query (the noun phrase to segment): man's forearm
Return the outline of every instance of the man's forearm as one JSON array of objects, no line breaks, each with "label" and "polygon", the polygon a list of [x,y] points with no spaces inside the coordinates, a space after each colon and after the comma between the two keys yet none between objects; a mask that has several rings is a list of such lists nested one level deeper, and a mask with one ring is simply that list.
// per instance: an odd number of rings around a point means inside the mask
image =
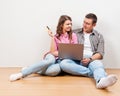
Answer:
[{"label": "man's forearm", "polygon": [[91,58],[93,60],[98,60],[102,59],[102,55],[99,53],[94,54]]}]

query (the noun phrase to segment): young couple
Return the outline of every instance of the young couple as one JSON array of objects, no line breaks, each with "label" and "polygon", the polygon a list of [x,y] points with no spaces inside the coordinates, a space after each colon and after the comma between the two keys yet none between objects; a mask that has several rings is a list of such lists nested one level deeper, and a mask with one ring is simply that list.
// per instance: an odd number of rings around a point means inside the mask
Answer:
[{"label": "young couple", "polygon": [[[56,76],[62,72],[60,71],[63,71],[70,74],[75,75],[85,76],[92,77],[95,79],[96,83],[96,88],[102,89],[113,85],[116,83],[117,79],[116,75],[113,74],[109,75],[106,74],[103,64],[101,61],[102,58],[103,60],[104,50],[104,40],[102,35],[95,30],[94,29],[95,25],[96,26],[97,21],[97,17],[95,14],[91,13],[90,13],[86,15],[83,22],[83,27],[80,29],[75,30],[72,32],[72,18],[66,15],[62,15],[59,19],[56,31],[56,33],[54,36],[50,30],[48,30],[49,35],[50,35],[52,40],[51,45],[50,52],[49,52],[45,55],[44,59],[36,64],[31,65],[25,68],[21,68],[23,69],[18,73],[10,75],[10,81],[13,81],[18,80],[27,76],[33,73],[37,73],[50,76]],[[80,44],[84,44],[84,56],[83,60],[79,61],[69,59],[65,59],[61,60],[58,58],[58,43],[70,43],[74,44],[78,43]]]}]

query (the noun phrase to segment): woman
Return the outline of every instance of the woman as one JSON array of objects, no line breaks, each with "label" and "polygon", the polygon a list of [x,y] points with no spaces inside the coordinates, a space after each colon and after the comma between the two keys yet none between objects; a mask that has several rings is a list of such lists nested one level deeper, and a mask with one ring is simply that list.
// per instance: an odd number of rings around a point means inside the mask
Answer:
[{"label": "woman", "polygon": [[[59,19],[59,21],[57,27],[56,34],[53,36],[51,36],[52,40],[50,52],[47,54],[45,56],[43,60],[36,64],[33,64],[28,67],[23,69],[22,71],[21,69],[21,72],[14,74],[13,73],[10,77],[10,81],[14,81],[27,76],[33,73],[38,73],[50,76],[55,76],[59,74],[61,70],[59,65],[60,61],[58,58],[58,43],[70,43],[74,44],[77,43],[77,36],[73,33],[72,32],[72,21],[71,17],[70,17],[66,15],[62,15]],[[50,33],[50,30],[48,30],[48,33]]]}]

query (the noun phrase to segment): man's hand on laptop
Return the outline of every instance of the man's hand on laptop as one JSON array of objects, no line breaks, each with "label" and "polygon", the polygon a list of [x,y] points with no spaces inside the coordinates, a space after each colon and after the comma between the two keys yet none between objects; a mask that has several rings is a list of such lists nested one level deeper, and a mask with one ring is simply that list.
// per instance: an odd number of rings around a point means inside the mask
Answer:
[{"label": "man's hand on laptop", "polygon": [[89,58],[82,58],[84,59],[80,61],[82,62],[84,66],[87,66],[89,64],[90,60]]}]

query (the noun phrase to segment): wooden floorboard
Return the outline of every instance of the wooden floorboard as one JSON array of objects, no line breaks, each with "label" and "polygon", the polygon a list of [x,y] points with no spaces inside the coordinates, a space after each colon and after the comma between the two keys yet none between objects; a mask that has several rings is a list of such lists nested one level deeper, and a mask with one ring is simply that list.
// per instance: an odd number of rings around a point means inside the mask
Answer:
[{"label": "wooden floorboard", "polygon": [[76,76],[72,76],[68,75],[62,76],[53,77],[45,76],[40,76],[36,74],[31,75],[25,78],[14,82],[10,82],[9,80],[9,76],[10,74],[18,72],[21,69],[19,68],[0,68],[0,96],[120,96],[120,70],[118,69],[108,69],[106,70],[108,74],[115,73],[113,74],[117,74],[118,78],[118,82],[115,85],[103,90],[97,89],[95,86],[95,81],[91,78]]}]

